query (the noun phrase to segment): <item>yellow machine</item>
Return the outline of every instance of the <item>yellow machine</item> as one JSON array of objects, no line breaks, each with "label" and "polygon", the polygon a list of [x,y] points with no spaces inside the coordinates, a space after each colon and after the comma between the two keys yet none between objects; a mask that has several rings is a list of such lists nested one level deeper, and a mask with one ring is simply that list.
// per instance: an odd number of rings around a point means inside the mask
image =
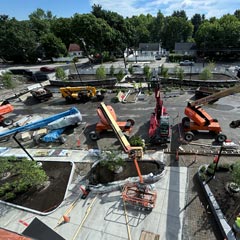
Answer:
[{"label": "yellow machine", "polygon": [[98,92],[95,87],[87,86],[78,86],[76,87],[61,87],[60,90],[61,93],[63,98],[65,98],[66,102],[71,103],[75,101],[86,102],[90,100],[95,99],[99,101],[103,100],[104,97],[99,90]]}]

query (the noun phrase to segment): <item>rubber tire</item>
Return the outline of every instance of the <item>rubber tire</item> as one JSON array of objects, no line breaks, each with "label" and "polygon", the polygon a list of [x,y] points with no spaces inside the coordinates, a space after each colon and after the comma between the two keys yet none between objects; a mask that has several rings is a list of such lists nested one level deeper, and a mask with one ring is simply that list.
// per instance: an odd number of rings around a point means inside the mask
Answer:
[{"label": "rubber tire", "polygon": [[65,99],[66,102],[68,103],[72,103],[74,99],[70,96],[66,96]]},{"label": "rubber tire", "polygon": [[232,128],[236,128],[240,126],[240,120],[235,120],[237,121],[233,121],[228,125]]},{"label": "rubber tire", "polygon": [[94,131],[93,131],[89,133],[89,136],[92,141],[97,141],[99,139],[99,135]]},{"label": "rubber tire", "polygon": [[188,128],[190,127],[190,119],[188,117],[184,117],[182,120],[182,127],[185,128],[185,127]]},{"label": "rubber tire", "polygon": [[216,138],[216,141],[220,143],[223,143],[227,138],[227,136],[223,134],[218,134]]},{"label": "rubber tire", "polygon": [[62,136],[59,137],[59,141],[62,145],[63,144],[66,142],[66,139]]},{"label": "rubber tire", "polygon": [[186,132],[184,136],[184,138],[186,141],[191,142],[194,138],[194,134],[191,132]]},{"label": "rubber tire", "polygon": [[13,120],[9,118],[7,118],[2,121],[3,126],[7,126],[5,127],[12,125],[13,124]]},{"label": "rubber tire", "polygon": [[135,122],[133,119],[126,119],[128,120],[126,121],[131,123],[131,126],[134,126]]}]

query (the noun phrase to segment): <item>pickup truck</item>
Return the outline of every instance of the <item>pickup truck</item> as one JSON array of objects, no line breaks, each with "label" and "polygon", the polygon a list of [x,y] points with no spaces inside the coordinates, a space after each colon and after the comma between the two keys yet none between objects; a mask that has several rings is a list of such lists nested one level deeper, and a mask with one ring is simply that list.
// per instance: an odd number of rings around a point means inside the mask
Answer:
[{"label": "pickup truck", "polygon": [[180,66],[193,66],[194,64],[194,62],[189,60],[183,60],[185,61],[180,61],[179,65],[180,63]]}]

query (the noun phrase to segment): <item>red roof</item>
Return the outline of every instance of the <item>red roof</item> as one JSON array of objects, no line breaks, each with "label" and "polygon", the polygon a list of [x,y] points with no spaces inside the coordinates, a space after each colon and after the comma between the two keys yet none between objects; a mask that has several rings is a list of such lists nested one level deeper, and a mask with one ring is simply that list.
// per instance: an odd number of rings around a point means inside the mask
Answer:
[{"label": "red roof", "polygon": [[68,52],[73,52],[80,51],[80,46],[78,44],[74,43],[73,43],[69,45]]}]

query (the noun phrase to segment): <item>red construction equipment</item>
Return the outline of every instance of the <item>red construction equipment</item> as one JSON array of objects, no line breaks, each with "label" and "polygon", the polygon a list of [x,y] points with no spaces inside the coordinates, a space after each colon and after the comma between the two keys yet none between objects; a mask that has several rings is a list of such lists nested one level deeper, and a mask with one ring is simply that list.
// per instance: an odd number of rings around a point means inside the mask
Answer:
[{"label": "red construction equipment", "polygon": [[0,123],[4,126],[9,126],[13,124],[13,120],[9,118],[4,118],[6,117],[2,116],[13,111],[14,109],[14,108],[8,101],[4,101],[0,106]]},{"label": "red construction equipment", "polygon": [[[89,136],[92,140],[96,141],[100,137],[100,133],[107,130],[112,130],[111,124],[109,122],[108,118],[106,118],[104,111],[103,113],[103,109],[100,104],[100,106],[97,110],[97,113],[100,119],[100,120],[96,125],[95,131],[90,132]],[[112,118],[116,123],[121,130],[122,132],[126,132],[128,135],[132,130],[132,128],[134,124],[135,123],[133,119],[129,119],[126,121],[117,121],[117,117],[115,112],[113,108],[109,105],[106,106],[106,107]]]},{"label": "red construction equipment", "polygon": [[150,125],[148,134],[150,140],[149,140],[151,144],[165,144],[170,142],[170,131],[169,120],[169,116],[166,109],[163,105],[163,101],[161,98],[160,87],[159,83],[155,89],[155,93],[156,105],[154,113],[152,113],[150,120]]},{"label": "red construction equipment", "polygon": [[240,85],[234,85],[236,86],[230,88],[213,94],[192,102],[188,102],[188,104],[184,112],[187,117],[182,118],[182,125],[184,133],[184,139],[187,141],[192,141],[194,137],[194,133],[192,132],[203,131],[208,131],[214,133],[216,136],[216,141],[221,143],[225,141],[228,137],[222,133],[222,130],[220,125],[217,119],[212,118],[201,106],[208,103],[232,94],[240,91]]},{"label": "red construction equipment", "polygon": [[155,206],[157,195],[156,191],[151,189],[150,185],[148,185],[143,182],[143,178],[141,174],[141,171],[139,167],[138,162],[143,156],[143,151],[142,147],[137,147],[131,146],[126,137],[123,133],[121,129],[107,106],[103,103],[101,103],[99,109],[101,109],[101,112],[109,126],[112,128],[120,142],[124,150],[129,156],[129,158],[133,160],[139,177],[139,182],[135,183],[129,183],[124,185],[122,193],[123,201],[128,203],[148,210],[152,210]]}]

